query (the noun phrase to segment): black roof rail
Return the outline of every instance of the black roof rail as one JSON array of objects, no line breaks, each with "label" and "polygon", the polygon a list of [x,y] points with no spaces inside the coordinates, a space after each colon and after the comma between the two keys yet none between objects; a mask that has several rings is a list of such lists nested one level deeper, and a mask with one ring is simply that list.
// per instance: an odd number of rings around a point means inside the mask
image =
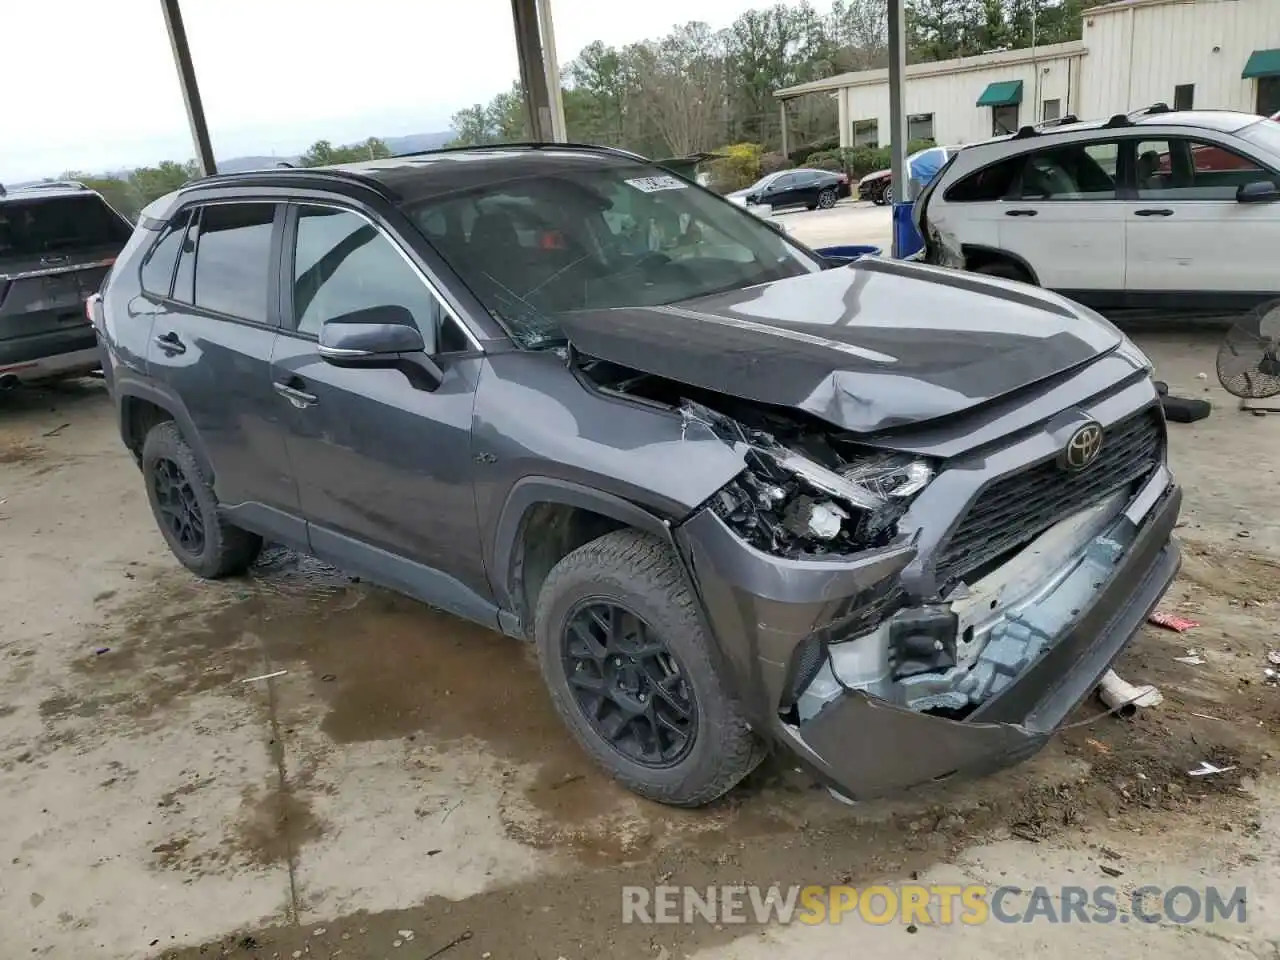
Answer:
[{"label": "black roof rail", "polygon": [[1122,114],[1115,114],[1102,127],[1106,129],[1121,127],[1127,127],[1133,125],[1128,115]]},{"label": "black roof rail", "polygon": [[53,180],[27,184],[16,189],[26,191],[45,189],[73,189],[88,190],[89,188],[82,182],[75,180]]},{"label": "black roof rail", "polygon": [[365,176],[354,170],[331,168],[293,168],[283,169],[267,168],[206,176],[192,179],[183,184],[182,189],[198,186],[216,186],[226,184],[236,184],[274,186],[284,183],[295,184],[301,181],[310,180],[332,183],[338,182],[372,188],[382,193],[386,192],[381,183],[372,177]]},{"label": "black roof rail", "polygon": [[465,152],[492,151],[507,149],[569,149],[599,152],[647,162],[650,159],[639,154],[616,147],[573,142],[537,141],[520,141],[516,142],[461,146],[449,146],[395,154],[392,158],[407,157]]},{"label": "black roof rail", "polygon": [[1073,114],[1068,114],[1058,118],[1044,121],[1037,125],[1038,130],[1050,129],[1073,124],[1080,122],[1079,117]]},{"label": "black roof rail", "polygon": [[1016,140],[1024,139],[1039,136],[1039,130],[1034,126],[1026,125],[1019,128],[1011,139]]},{"label": "black roof rail", "polygon": [[1127,114],[1128,119],[1132,119],[1146,116],[1174,112],[1167,103],[1161,101]]}]

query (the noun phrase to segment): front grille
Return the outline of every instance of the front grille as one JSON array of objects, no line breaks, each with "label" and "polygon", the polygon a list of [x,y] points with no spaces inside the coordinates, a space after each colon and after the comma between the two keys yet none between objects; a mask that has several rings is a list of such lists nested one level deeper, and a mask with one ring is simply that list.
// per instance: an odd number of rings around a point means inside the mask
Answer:
[{"label": "front grille", "polygon": [[1102,448],[1095,462],[1079,472],[1066,472],[1053,460],[1045,461],[991,483],[980,492],[942,552],[936,570],[940,587],[946,588],[1028,543],[1058,521],[1103,499],[1107,494],[1150,475],[1162,459],[1165,431],[1160,413],[1152,408],[1106,429]]}]

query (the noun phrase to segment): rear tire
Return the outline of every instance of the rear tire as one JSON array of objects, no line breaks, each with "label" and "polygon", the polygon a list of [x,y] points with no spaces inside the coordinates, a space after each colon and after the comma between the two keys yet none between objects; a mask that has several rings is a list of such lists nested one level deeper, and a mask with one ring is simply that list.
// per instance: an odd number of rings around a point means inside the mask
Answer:
[{"label": "rear tire", "polygon": [[[634,530],[619,530],[584,545],[563,558],[549,573],[538,598],[534,629],[540,667],[555,708],[581,747],[619,782],[642,797],[675,806],[696,807],[720,798],[759,764],[763,752],[713,663],[712,642],[703,628],[696,601],[678,561],[666,543]],[[616,630],[612,613],[601,618],[596,610],[621,610]],[[663,734],[672,745],[669,759],[663,757]],[[660,653],[643,658],[638,651],[658,649]]]},{"label": "rear tire", "polygon": [[881,194],[881,201],[882,205],[891,205],[894,201],[894,196],[892,184],[887,184]]},{"label": "rear tire", "polygon": [[995,260],[973,268],[972,272],[1030,284],[1035,283],[1025,269],[1010,261],[1004,260]]},{"label": "rear tire", "polygon": [[174,422],[166,421],[151,428],[143,442],[141,466],[153,515],[170,549],[183,565],[201,577],[216,579],[244,572],[255,560],[262,546],[261,538],[227,522],[218,514],[216,497],[194,454]]},{"label": "rear tire", "polygon": [[824,189],[819,194],[817,200],[817,206],[821,209],[831,209],[836,205],[838,198],[836,192],[831,189]]}]

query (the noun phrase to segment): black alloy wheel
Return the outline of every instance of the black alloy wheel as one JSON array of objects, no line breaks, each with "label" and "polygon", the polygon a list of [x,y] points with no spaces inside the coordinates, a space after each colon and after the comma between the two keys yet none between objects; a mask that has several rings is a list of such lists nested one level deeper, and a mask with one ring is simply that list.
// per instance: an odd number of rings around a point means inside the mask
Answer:
[{"label": "black alloy wheel", "polygon": [[656,632],[640,617],[609,599],[596,597],[582,600],[568,616],[562,640],[562,662],[571,692],[584,719],[615,750],[633,763],[652,768],[671,767],[684,758],[696,739],[698,710],[692,689],[677,659]]},{"label": "black alloy wheel", "polygon": [[153,469],[152,480],[157,508],[163,522],[175,541],[192,556],[198,556],[205,551],[205,533],[204,522],[193,485],[179,465],[172,460],[165,458],[156,461]]},{"label": "black alloy wheel", "polygon": [[829,209],[835,206],[837,201],[837,196],[835,191],[831,189],[825,189],[820,192],[817,202],[819,208],[824,209]]}]

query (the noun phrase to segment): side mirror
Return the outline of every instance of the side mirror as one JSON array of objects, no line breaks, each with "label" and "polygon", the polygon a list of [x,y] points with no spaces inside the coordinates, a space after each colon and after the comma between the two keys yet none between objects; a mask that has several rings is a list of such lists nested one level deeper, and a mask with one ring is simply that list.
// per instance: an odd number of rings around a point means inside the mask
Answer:
[{"label": "side mirror", "polygon": [[443,381],[443,371],[425,352],[425,342],[409,311],[399,306],[379,306],[349,313],[328,320],[320,330],[318,352],[323,359],[336,366],[401,369],[420,388],[434,390]]},{"label": "side mirror", "polygon": [[1240,185],[1237,190],[1236,199],[1238,203],[1260,203],[1273,202],[1280,199],[1280,188],[1273,181],[1263,180]]}]

